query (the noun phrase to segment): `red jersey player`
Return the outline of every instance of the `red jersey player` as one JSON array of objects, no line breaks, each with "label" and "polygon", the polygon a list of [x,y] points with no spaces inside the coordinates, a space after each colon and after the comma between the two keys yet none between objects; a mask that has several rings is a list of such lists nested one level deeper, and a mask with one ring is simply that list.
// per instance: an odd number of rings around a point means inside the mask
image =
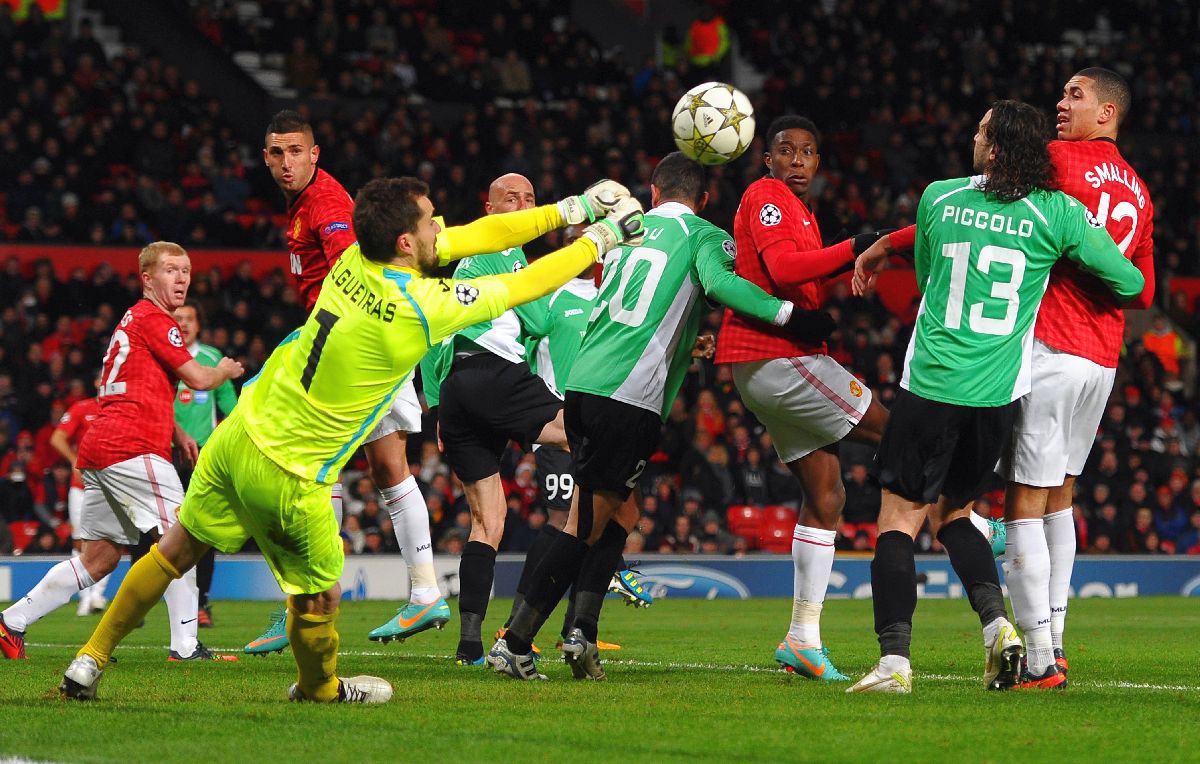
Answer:
[{"label": "red jersey player", "polygon": [[[1030,686],[1052,686],[1068,668],[1062,641],[1076,542],[1073,514],[1074,482],[1086,462],[1111,391],[1124,334],[1124,312],[1094,278],[1062,262],[1052,272],[1035,329],[1031,393],[1023,399],[1014,432],[1013,454],[1001,467],[1008,482],[1004,514],[1008,525],[1006,578],[1015,616],[1026,637],[1029,668]],[[1125,307],[1149,308],[1154,294],[1153,245],[1153,207],[1146,187],[1116,146],[1119,125],[1130,111],[1131,89],[1121,76],[1103,68],[1087,68],[1067,81],[1057,108],[1057,140],[1049,144],[1059,188],[1081,201],[1146,278],[1143,293]]]},{"label": "red jersey player", "polygon": [[[743,401],[768,429],[780,457],[802,484],[806,498],[793,538],[792,555],[795,566],[793,614],[789,632],[775,653],[776,660],[800,674],[823,681],[847,679],[831,664],[822,648],[819,620],[832,568],[834,546],[845,497],[836,443],[847,437],[876,446],[879,442],[888,415],[869,389],[827,354],[824,343],[805,344],[787,336],[782,332],[741,318],[727,309],[717,344],[716,363],[732,363],[733,376]],[[817,310],[821,304],[821,278],[853,260],[855,254],[878,237],[869,233],[823,250],[817,220],[805,203],[819,163],[819,132],[810,120],[787,115],[774,121],[767,131],[766,176],[752,183],[744,194],[734,220],[737,274],[779,297],[793,301],[797,310]],[[834,322],[825,314],[826,337]]]},{"label": "red jersey player", "polygon": [[[51,436],[50,445],[69,462],[72,468],[72,477],[67,499],[69,520],[72,529],[73,545],[72,556],[77,558],[82,544],[79,535],[84,486],[77,464],[77,448],[101,410],[98,396],[77,401],[65,412]],[[108,577],[104,577],[92,586],[80,592],[77,615],[84,616],[103,609],[105,604],[104,593]],[[99,390],[102,380],[98,377],[95,382],[95,389]]]},{"label": "red jersey player", "polygon": [[[276,113],[267,129],[263,153],[264,161],[287,201],[289,218],[286,232],[291,268],[307,310],[311,310],[319,295],[322,282],[345,249],[357,240],[352,228],[353,200],[337,180],[317,166],[321,148],[316,144],[311,126],[296,112],[287,110]],[[410,583],[410,602],[418,606],[415,612],[449,613],[438,587],[433,562],[427,507],[407,462],[407,434],[421,432],[421,408],[411,378],[401,387],[390,410],[367,439],[364,447],[372,478],[392,516],[394,532],[408,568]],[[288,646],[282,613],[276,614],[266,632],[246,645],[245,651],[254,654],[279,651]],[[333,502],[340,523],[342,496],[341,484],[334,485]],[[423,619],[419,625],[425,628],[439,624]],[[416,631],[397,634],[400,639]]]},{"label": "red jersey player", "polygon": [[[1006,576],[1014,612],[1028,642],[1028,673],[1022,687],[1064,687],[1067,663],[1061,642],[1076,544],[1072,505],[1075,479],[1085,465],[1112,386],[1124,332],[1124,313],[1094,278],[1061,261],[1054,269],[1039,311],[1032,355],[1032,391],[1021,401],[1010,455],[999,468],[1006,479]],[[1096,67],[1081,70],[1067,82],[1057,108],[1057,140],[1049,145],[1057,186],[1084,204],[1099,225],[1104,225],[1121,251],[1138,267],[1146,282],[1142,293],[1125,307],[1147,308],[1153,299],[1153,207],[1145,185],[1115,145],[1119,126],[1131,106],[1131,88],[1116,72]],[[890,251],[911,249],[915,226],[890,235],[859,258],[854,278],[857,292]]]},{"label": "red jersey player", "polygon": [[[173,522],[184,492],[169,456],[173,435],[187,448],[174,423],[173,404],[177,378],[193,389],[207,390],[244,373],[240,363],[225,357],[213,368],[200,365],[188,352],[172,312],[185,302],[192,268],[187,253],[177,244],[155,241],[138,254],[144,295],[121,319],[106,352],[99,391],[100,411],[80,443],[76,464],[82,475],[84,490],[78,535],[83,541],[81,556],[56,564],[32,590],[0,615],[0,649],[7,658],[24,657],[24,633],[27,627],[115,569],[124,546],[137,543],[142,532],[160,536]],[[170,660],[210,659],[215,656],[196,641],[197,590],[194,576],[175,579],[166,592],[171,631]],[[194,440],[188,453],[195,457]]]}]

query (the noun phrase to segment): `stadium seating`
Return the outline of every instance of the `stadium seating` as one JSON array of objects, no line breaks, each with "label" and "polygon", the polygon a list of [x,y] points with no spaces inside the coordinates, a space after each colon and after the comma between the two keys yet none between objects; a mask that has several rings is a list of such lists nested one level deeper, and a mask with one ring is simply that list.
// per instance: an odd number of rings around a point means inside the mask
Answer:
[{"label": "stadium seating", "polygon": [[763,509],[763,518],[759,538],[759,547],[762,551],[777,553],[790,553],[793,539],[793,533],[798,517],[798,511],[786,506],[768,506]]},{"label": "stadium seating", "polygon": [[20,554],[32,543],[37,536],[41,524],[37,521],[17,521],[9,524],[10,531],[13,539],[14,553]]},{"label": "stadium seating", "polygon": [[753,505],[734,505],[729,507],[726,513],[727,525],[732,534],[745,538],[749,549],[757,548],[763,519],[763,512],[761,508]]}]

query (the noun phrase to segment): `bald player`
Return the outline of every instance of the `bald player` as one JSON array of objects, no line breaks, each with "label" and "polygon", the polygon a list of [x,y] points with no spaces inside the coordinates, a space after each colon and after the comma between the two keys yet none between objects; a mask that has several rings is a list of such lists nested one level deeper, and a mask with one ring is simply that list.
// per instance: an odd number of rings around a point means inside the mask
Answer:
[{"label": "bald player", "polygon": [[[496,553],[503,534],[506,502],[499,471],[501,455],[511,439],[528,448],[534,443],[567,448],[561,401],[530,368],[525,355],[526,339],[547,335],[545,298],[507,311],[497,318],[466,328],[445,341],[441,350],[439,425],[447,462],[462,481],[472,516],[472,529],[460,561],[460,640],[455,659],[460,665],[482,665],[484,655],[481,632],[493,582]],[[532,208],[537,200],[530,180],[516,173],[501,176],[491,183],[485,208],[488,215]],[[529,264],[521,247],[515,247],[461,260],[455,271],[455,280],[519,272]]]}]

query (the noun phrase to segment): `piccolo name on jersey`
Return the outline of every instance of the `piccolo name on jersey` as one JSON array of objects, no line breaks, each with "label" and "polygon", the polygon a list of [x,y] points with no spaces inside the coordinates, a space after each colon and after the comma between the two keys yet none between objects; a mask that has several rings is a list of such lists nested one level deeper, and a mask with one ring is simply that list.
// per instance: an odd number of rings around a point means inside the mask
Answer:
[{"label": "piccolo name on jersey", "polygon": [[1032,236],[1034,229],[1033,221],[1028,219],[1016,219],[997,213],[951,205],[947,205],[942,212],[941,218],[943,222],[948,220],[961,226],[1027,238]]}]

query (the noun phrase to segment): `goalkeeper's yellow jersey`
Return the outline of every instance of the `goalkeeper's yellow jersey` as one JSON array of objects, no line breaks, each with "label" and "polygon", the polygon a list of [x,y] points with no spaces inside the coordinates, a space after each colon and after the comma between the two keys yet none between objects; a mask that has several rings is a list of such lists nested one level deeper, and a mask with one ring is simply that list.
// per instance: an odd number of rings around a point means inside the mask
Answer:
[{"label": "goalkeeper's yellow jersey", "polygon": [[[270,460],[297,476],[323,483],[334,483],[343,465],[377,424],[428,349],[463,328],[498,317],[508,308],[548,293],[596,259],[596,247],[585,237],[517,273],[462,280],[425,277],[413,269],[378,263],[364,257],[357,244],[348,247],[326,277],[309,319],[277,347],[257,376],[244,387],[237,408],[251,440]],[[437,248],[441,261],[492,250],[497,244],[514,247],[563,224],[553,204],[519,212],[488,216],[471,224],[445,229],[438,235]]]},{"label": "goalkeeper's yellow jersey", "polygon": [[418,271],[373,262],[364,257],[356,244],[346,249],[326,278],[309,319],[277,347],[238,404],[249,435],[262,452],[287,471],[318,482],[333,482],[344,464],[388,410],[397,393],[429,348],[462,328],[500,316],[508,307],[508,288],[497,278],[463,281],[422,277]]}]

